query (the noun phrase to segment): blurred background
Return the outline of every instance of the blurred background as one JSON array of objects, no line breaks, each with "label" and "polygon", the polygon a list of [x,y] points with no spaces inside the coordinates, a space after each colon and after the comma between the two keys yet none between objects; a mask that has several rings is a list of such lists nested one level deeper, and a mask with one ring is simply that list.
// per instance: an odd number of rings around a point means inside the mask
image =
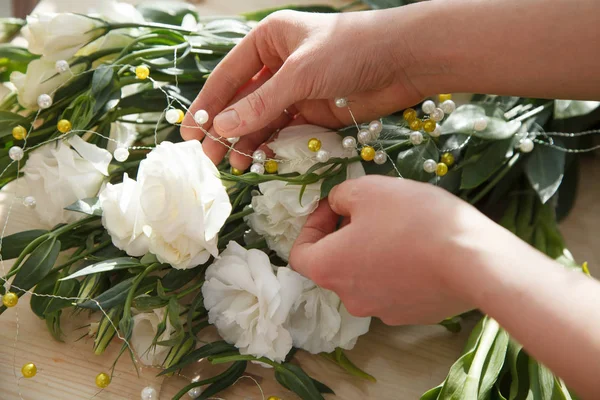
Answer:
[{"label": "blurred background", "polygon": [[13,5],[12,3],[16,1],[10,0],[0,0],[0,17],[2,18],[9,17],[13,16]]}]

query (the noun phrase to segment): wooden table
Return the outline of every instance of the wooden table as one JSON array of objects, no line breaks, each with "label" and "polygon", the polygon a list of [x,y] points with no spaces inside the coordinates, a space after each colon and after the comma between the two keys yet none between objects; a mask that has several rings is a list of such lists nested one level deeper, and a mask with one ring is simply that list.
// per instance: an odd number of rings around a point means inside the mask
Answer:
[{"label": "wooden table", "polygon": [[[203,361],[185,373],[187,377],[156,378],[157,369],[144,368],[138,378],[130,360],[125,355],[119,363],[112,383],[105,391],[99,391],[93,383],[98,372],[109,371],[120,344],[115,342],[103,356],[93,356],[91,340],[74,341],[86,331],[75,329],[83,323],[68,316],[63,319],[64,343],[55,342],[47,332],[44,322],[38,319],[29,309],[29,297],[24,297],[16,308],[8,311],[0,319],[0,399],[50,400],[109,399],[116,400],[139,399],[141,390],[149,384],[160,390],[160,399],[168,399],[189,382],[189,378],[197,373],[208,377],[211,367]],[[297,357],[304,369],[334,389],[341,400],[378,399],[418,399],[423,392],[441,382],[447,373],[449,367],[459,355],[469,331],[469,325],[462,333],[452,334],[437,326],[423,326],[387,327],[377,320],[369,333],[360,339],[357,346],[349,355],[356,364],[378,378],[376,384],[352,378],[327,360],[300,352]],[[590,185],[587,191],[580,190],[575,210],[562,226],[571,250],[579,261],[587,260],[597,277],[600,273],[600,251],[595,244],[600,207],[597,197],[596,182],[600,181],[600,165],[593,157],[585,160],[582,170],[586,172],[582,180]],[[201,4],[203,14],[225,14],[273,6],[282,3],[277,0],[227,1],[209,0]],[[259,383],[266,397],[276,395],[286,400],[297,397],[282,389],[273,379],[272,371],[251,365],[249,372],[255,381]],[[244,379],[220,396],[228,400],[258,400],[263,398],[257,384],[250,379]],[[35,217],[18,202],[15,201],[6,234],[36,227]],[[35,362],[39,370],[38,375],[31,380],[16,379],[20,374],[20,367],[26,362]],[[12,198],[9,191],[0,192],[0,222],[4,220]],[[295,0],[295,4],[319,2],[308,0]]]}]

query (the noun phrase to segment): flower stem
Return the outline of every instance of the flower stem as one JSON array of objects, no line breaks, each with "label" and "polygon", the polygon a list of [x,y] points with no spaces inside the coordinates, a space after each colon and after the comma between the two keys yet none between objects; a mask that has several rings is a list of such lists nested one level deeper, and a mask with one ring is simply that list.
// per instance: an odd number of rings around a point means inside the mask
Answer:
[{"label": "flower stem", "polygon": [[197,32],[182,28],[182,27],[174,25],[145,22],[147,23],[128,23],[108,24],[108,30],[112,30],[134,28],[140,28],[163,29],[179,32],[187,35],[200,36]]},{"label": "flower stem", "polygon": [[100,218],[97,216],[90,216],[75,222],[74,223],[63,226],[50,233],[51,236],[57,237],[63,234],[72,230],[74,230],[90,222],[92,222]]},{"label": "flower stem", "polygon": [[53,268],[51,272],[59,271],[74,264],[75,263],[105,248],[112,244],[112,240],[108,240],[101,243],[97,246],[89,251],[85,251],[80,254],[73,257],[66,262],[58,266]]},{"label": "flower stem", "polygon": [[125,302],[124,309],[123,320],[129,317],[131,313],[131,306],[137,289],[142,280],[152,272],[161,267],[163,265],[160,263],[154,263],[148,267],[140,274],[136,278],[133,282]]},{"label": "flower stem", "polygon": [[198,290],[203,286],[204,282],[205,281],[202,281],[197,284],[177,294],[176,297],[179,300],[189,294],[193,293]]},{"label": "flower stem", "polygon": [[226,224],[237,220],[242,218],[253,213],[254,213],[254,209],[250,208],[248,208],[244,210],[234,214],[230,215],[230,217],[226,220]]}]

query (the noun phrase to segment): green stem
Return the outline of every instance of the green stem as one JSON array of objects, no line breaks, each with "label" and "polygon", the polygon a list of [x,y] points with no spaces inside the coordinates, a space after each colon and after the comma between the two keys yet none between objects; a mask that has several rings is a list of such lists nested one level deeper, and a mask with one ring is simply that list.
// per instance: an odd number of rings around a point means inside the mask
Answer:
[{"label": "green stem", "polygon": [[148,23],[128,23],[108,24],[108,29],[111,30],[123,29],[132,28],[141,28],[162,29],[166,29],[172,31],[180,32],[192,36],[201,36],[197,32],[188,30],[183,28],[179,26],[166,24],[154,23]]},{"label": "green stem", "polygon": [[154,49],[150,49],[142,50],[129,54],[119,59],[114,62],[116,64],[128,64],[130,61],[146,57],[152,57],[157,56],[168,55],[173,54],[175,50],[185,49],[190,46],[189,43],[186,42],[181,44],[177,45],[158,48]]},{"label": "green stem", "polygon": [[85,251],[78,255],[73,257],[66,262],[58,266],[53,268],[51,272],[59,271],[74,264],[75,263],[109,246],[113,243],[110,239],[106,241],[101,243],[97,246],[91,250]]},{"label": "green stem", "polygon": [[231,215],[230,216],[225,222],[226,224],[243,218],[248,215],[254,213],[254,209],[250,208],[247,208],[247,209]]},{"label": "green stem", "polygon": [[90,216],[75,222],[74,223],[63,226],[50,233],[51,236],[53,236],[57,237],[63,234],[72,230],[74,230],[90,222],[92,222],[100,218],[97,216]]},{"label": "green stem", "polygon": [[197,284],[177,294],[176,297],[179,300],[188,295],[200,289],[204,283],[204,281],[202,281]]},{"label": "green stem", "polygon": [[162,263],[154,263],[148,267],[140,274],[136,278],[133,282],[125,302],[124,310],[123,319],[127,319],[130,315],[131,311],[131,307],[134,296],[137,289],[142,280],[152,272],[161,267]]},{"label": "green stem", "polygon": [[488,192],[492,190],[503,177],[511,170],[514,165],[518,160],[521,154],[522,153],[517,153],[512,157],[504,168],[476,195],[473,199],[468,202],[471,204],[475,204],[481,200]]},{"label": "green stem", "polygon": [[244,232],[247,228],[247,224],[241,224],[229,233],[219,238],[218,246],[219,248],[224,246],[225,245],[231,240],[238,237],[239,235],[244,233]]}]

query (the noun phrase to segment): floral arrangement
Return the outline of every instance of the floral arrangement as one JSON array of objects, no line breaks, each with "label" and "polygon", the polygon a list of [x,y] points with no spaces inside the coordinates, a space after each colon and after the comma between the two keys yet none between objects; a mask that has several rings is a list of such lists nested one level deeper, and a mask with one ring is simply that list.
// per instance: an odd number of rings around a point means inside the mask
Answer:
[{"label": "floral arrangement", "polygon": [[[222,57],[271,10],[237,18],[203,19],[189,6],[135,8],[114,2],[99,2],[98,15],[60,14],[29,16],[26,21],[10,20],[4,24],[5,41],[20,32],[27,41],[27,48],[7,43],[0,47],[0,74],[8,89],[0,105],[0,184],[32,211],[48,229],[24,231],[1,239],[1,260],[16,259],[9,270],[2,269],[2,313],[15,306],[21,297],[29,294],[32,311],[46,322],[49,332],[60,341],[62,314],[89,310],[94,353],[101,355],[109,344],[118,342],[136,363],[161,367],[161,374],[171,374],[201,359],[230,366],[222,374],[189,383],[176,397],[209,398],[235,383],[244,374],[248,361],[271,367],[278,382],[304,399],[320,399],[332,389],[307,374],[292,360],[297,349],[324,356],[358,377],[375,380],[352,363],[345,354],[369,328],[370,318],[353,317],[334,293],[299,275],[287,265],[290,249],[310,213],[337,183],[367,174],[389,175],[437,184],[485,211],[520,237],[570,268],[579,268],[565,248],[556,223],[572,206],[574,191],[564,184],[577,180],[577,153],[593,149],[584,142],[596,120],[589,118],[597,103],[477,95],[461,106],[446,94],[424,101],[419,108],[334,132],[315,126],[299,125],[283,129],[269,145],[273,158],[260,149],[250,156],[254,163],[248,173],[230,168],[227,160],[215,167],[198,141],[183,142],[178,132],[188,107]],[[464,353],[441,385],[424,394],[422,399],[519,399],[530,390],[548,394],[541,398],[574,398],[562,382],[525,353],[494,320],[484,316],[472,333]],[[198,339],[213,325],[223,340],[207,343]],[[461,328],[459,315],[440,322],[453,332]],[[107,388],[112,376],[104,372],[95,377],[98,388]],[[34,378],[37,366],[31,362],[22,368],[23,377]],[[209,117],[202,109],[193,116],[199,130]],[[142,391],[142,399],[158,398],[150,386]],[[341,97],[335,104],[351,112],[351,104]],[[335,12],[329,7],[314,7],[307,11]],[[551,132],[568,128],[581,133]],[[227,145],[235,152],[235,139]]]}]

